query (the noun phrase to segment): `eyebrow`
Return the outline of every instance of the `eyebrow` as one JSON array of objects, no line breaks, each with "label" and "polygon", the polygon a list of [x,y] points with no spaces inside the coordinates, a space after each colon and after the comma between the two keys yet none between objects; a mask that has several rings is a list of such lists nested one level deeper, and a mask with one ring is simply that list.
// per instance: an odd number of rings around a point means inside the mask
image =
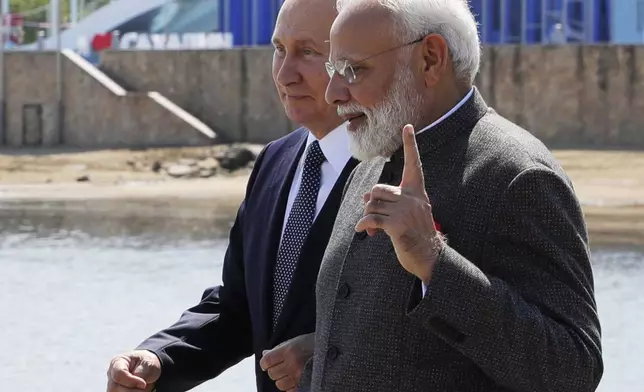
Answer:
[{"label": "eyebrow", "polygon": [[[344,56],[340,56],[335,59],[335,61],[346,61],[349,63],[354,63],[361,62],[365,60],[368,60],[368,55],[367,58],[361,57],[355,57],[350,55],[346,55]],[[330,43],[330,40],[326,40],[325,43]]]},{"label": "eyebrow", "polygon": [[335,59],[335,61],[346,61],[350,64],[362,61],[360,57],[356,57],[348,55],[344,55],[346,56],[340,56]]},{"label": "eyebrow", "polygon": [[[321,45],[310,38],[303,38],[301,39],[296,39],[294,42],[300,45],[311,45],[316,47],[320,47]],[[275,44],[281,43],[281,40],[277,37],[273,37],[272,39],[272,43]],[[328,44],[328,40],[323,43]]]},{"label": "eyebrow", "polygon": [[313,40],[309,38],[305,38],[307,39],[299,40],[298,42],[303,44],[307,44],[315,46],[320,46],[320,43],[318,43]]}]

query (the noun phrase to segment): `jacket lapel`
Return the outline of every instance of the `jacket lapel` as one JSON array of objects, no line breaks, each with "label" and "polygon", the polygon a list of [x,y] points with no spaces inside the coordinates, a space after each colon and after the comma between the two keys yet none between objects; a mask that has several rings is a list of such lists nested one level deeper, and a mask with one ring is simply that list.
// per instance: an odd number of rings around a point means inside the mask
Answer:
[{"label": "jacket lapel", "polygon": [[314,290],[321,261],[339,209],[345,184],[349,176],[359,162],[351,157],[345,166],[312,226],[302,249],[283,309],[280,315],[274,332],[270,340],[270,346],[273,346],[289,324],[289,320],[306,301],[310,297],[314,297]]},{"label": "jacket lapel", "polygon": [[280,241],[287,201],[295,172],[301,156],[304,150],[308,133],[303,133],[303,137],[299,140],[295,140],[287,149],[281,157],[281,161],[276,167],[273,172],[273,183],[279,193],[278,197],[272,208],[268,225],[269,246],[266,251],[266,264],[264,262],[260,292],[262,295],[262,311],[261,318],[264,322],[265,342],[272,334],[272,295],[273,273]]}]

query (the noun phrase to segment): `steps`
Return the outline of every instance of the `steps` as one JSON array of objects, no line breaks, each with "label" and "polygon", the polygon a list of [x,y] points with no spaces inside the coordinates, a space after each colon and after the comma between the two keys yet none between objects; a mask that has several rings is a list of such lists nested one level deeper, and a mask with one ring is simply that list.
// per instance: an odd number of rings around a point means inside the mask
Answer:
[{"label": "steps", "polygon": [[94,143],[103,147],[109,146],[146,147],[173,146],[206,145],[214,144],[218,134],[204,123],[159,92],[151,91],[136,91],[124,85],[71,50],[61,51],[71,67],[65,70],[66,109],[64,121],[65,143],[90,148]]}]

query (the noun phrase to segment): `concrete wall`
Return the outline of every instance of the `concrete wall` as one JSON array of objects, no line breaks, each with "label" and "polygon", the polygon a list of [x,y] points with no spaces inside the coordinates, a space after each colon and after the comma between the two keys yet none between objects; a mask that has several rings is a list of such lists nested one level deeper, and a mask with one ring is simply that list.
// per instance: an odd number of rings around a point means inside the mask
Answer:
[{"label": "concrete wall", "polygon": [[272,49],[262,48],[251,48],[217,51],[126,51],[104,52],[101,57],[101,69],[125,85],[137,90],[151,90],[160,91],[215,130],[227,141],[235,141],[268,142],[289,132],[296,126],[287,118],[274,86],[271,73]]},{"label": "concrete wall", "polygon": [[[644,46],[496,46],[483,48],[482,67],[476,82],[487,102],[503,115],[523,126],[552,147],[644,147]],[[272,52],[270,48],[228,51],[172,52],[105,52],[102,57],[102,66],[111,72],[127,77],[127,82],[139,88],[156,89],[167,94],[211,126],[218,128],[233,140],[245,139],[256,142],[264,142],[285,134],[292,127],[284,114],[274,89],[270,73]]]},{"label": "concrete wall", "polygon": [[644,46],[578,46],[536,47],[507,46],[485,48],[483,54],[483,64],[476,82],[489,105],[508,118],[526,128],[551,147],[627,147],[644,148]]},{"label": "concrete wall", "polygon": [[62,54],[63,83],[62,88],[62,134],[56,133],[56,58],[54,53],[10,53],[6,57],[7,83],[7,125],[5,139],[7,145],[13,146],[36,145],[55,145],[61,143],[66,145],[91,148],[188,145],[203,145],[212,144],[212,140],[160,105],[145,92],[129,92],[119,95],[107,88],[75,62]]},{"label": "concrete wall", "polygon": [[[644,46],[500,46],[484,48],[481,71],[476,83],[488,103],[503,115],[525,127],[551,147],[623,147],[644,148]],[[100,69],[131,91],[159,91],[218,132],[221,141],[246,141],[262,143],[284,135],[295,127],[286,117],[275,91],[271,76],[272,51],[269,47],[220,51],[138,51],[106,52],[102,54]],[[126,104],[112,97],[106,98],[101,87],[86,79],[65,63],[65,141],[103,143],[130,143],[126,137],[107,137],[109,133],[130,132],[144,124],[149,136],[146,140],[152,144],[157,142],[153,129],[162,129],[172,122],[154,109],[146,99],[133,99]],[[55,102],[54,56],[50,54],[28,53],[7,54],[9,129],[8,141],[13,145],[22,143],[23,105],[31,103],[44,103],[46,108]]]},{"label": "concrete wall", "polygon": [[[43,119],[40,127],[42,140],[46,144],[55,144],[58,140],[57,135],[53,134],[55,127],[55,115],[42,116],[38,118],[30,114],[32,108],[37,108],[41,104],[42,110],[54,114],[56,106],[56,96],[55,57],[50,53],[6,53],[5,57],[6,87],[6,115],[5,144],[13,146],[19,146],[37,138],[32,135],[38,132],[34,123]],[[23,107],[27,113],[23,117]],[[27,116],[27,124],[23,121]],[[39,144],[34,140],[35,144]]]}]

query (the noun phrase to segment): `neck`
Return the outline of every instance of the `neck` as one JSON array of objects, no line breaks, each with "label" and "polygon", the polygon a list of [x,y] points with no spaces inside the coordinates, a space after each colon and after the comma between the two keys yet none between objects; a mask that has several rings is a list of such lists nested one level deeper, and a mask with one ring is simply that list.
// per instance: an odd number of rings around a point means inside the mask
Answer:
[{"label": "neck", "polygon": [[430,99],[429,104],[424,106],[428,109],[426,113],[419,118],[421,128],[433,123],[451,110],[465,97],[472,87],[473,86],[464,84],[462,85],[455,85],[448,89],[443,89],[443,91],[437,91]]},{"label": "neck", "polygon": [[318,140],[322,139],[335,129],[342,124],[342,119],[338,119],[331,122],[320,124],[314,124],[306,125],[308,124],[303,124]]}]

